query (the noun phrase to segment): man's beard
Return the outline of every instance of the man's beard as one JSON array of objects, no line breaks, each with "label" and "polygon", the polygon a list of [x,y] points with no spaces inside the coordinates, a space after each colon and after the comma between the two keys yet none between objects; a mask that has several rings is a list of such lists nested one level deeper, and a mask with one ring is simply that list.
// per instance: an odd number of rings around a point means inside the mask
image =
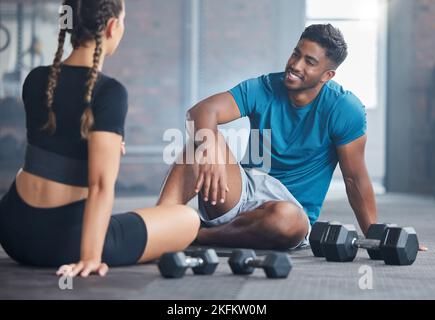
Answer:
[{"label": "man's beard", "polygon": [[286,86],[287,90],[290,92],[295,92],[300,93],[298,92],[308,91],[318,86],[321,81],[321,77],[318,78],[309,82],[304,81],[299,88],[290,88]]}]

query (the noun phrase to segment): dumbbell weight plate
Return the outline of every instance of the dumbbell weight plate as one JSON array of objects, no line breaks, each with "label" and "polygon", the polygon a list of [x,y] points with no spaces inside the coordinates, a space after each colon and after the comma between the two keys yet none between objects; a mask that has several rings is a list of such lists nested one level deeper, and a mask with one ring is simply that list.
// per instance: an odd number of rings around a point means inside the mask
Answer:
[{"label": "dumbbell weight plate", "polygon": [[324,252],[323,254],[322,248],[321,241],[322,243],[324,233],[327,228],[329,224],[329,222],[316,222],[312,227],[309,238],[309,241],[311,249],[315,257],[324,257]]},{"label": "dumbbell weight plate", "polygon": [[208,250],[200,250],[194,251],[191,255],[192,257],[197,258],[201,258],[204,262],[205,263],[201,266],[196,267],[192,268],[192,271],[196,274],[205,275],[209,275],[214,273],[219,263],[219,258],[215,250],[211,249],[206,249]]},{"label": "dumbbell weight plate", "polygon": [[290,257],[285,253],[273,253],[266,256],[263,263],[265,273],[268,278],[286,278],[292,269],[292,265]]},{"label": "dumbbell weight plate", "polygon": [[410,227],[405,228],[393,227],[385,230],[381,242],[381,249],[384,260],[387,265],[411,265],[415,260],[418,252],[419,246],[417,235],[414,229]]},{"label": "dumbbell weight plate", "polygon": [[158,263],[158,267],[162,276],[166,278],[182,278],[185,273],[188,267],[186,263],[186,255],[182,252],[178,252],[176,253],[166,253],[161,256]]},{"label": "dumbbell weight plate", "polygon": [[228,261],[229,265],[231,269],[234,274],[243,274],[245,275],[252,274],[256,268],[246,265],[245,262],[248,259],[256,259],[256,255],[254,250],[244,249],[239,249],[233,251]]},{"label": "dumbbell weight plate", "polygon": [[[370,239],[381,240],[384,232],[387,227],[395,227],[398,225],[394,224],[379,223],[377,224],[372,224],[369,228],[366,239]],[[369,249],[367,250],[368,254],[372,260],[383,260],[381,250],[377,250]]]},{"label": "dumbbell weight plate", "polygon": [[342,262],[348,262],[353,261],[357,254],[358,248],[352,245],[352,240],[358,238],[358,235],[354,226],[350,225],[343,225],[334,223],[330,223],[325,235],[322,244],[322,249],[324,253],[325,257],[327,261]]}]

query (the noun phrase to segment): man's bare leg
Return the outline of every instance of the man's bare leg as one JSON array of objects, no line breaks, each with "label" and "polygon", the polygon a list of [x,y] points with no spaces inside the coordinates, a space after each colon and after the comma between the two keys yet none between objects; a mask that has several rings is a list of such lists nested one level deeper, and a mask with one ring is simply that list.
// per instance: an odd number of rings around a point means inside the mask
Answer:
[{"label": "man's bare leg", "polygon": [[270,201],[252,211],[241,214],[228,224],[222,225],[217,227],[200,229],[197,239],[197,243],[204,245],[216,246],[250,248],[255,249],[286,249],[297,246],[304,238],[308,232],[308,218],[302,209],[291,203],[282,201]]},{"label": "man's bare leg", "polygon": [[[165,204],[163,205],[187,204],[196,194],[194,189],[198,178],[199,171],[197,163],[191,164],[186,164],[186,148],[181,156],[183,159],[182,164],[174,164],[171,168],[164,184],[158,200],[157,205]],[[226,201],[222,204],[218,201],[216,205],[211,205],[211,198],[204,202],[210,219],[216,218],[232,209],[238,203],[241,196],[242,186],[241,176],[239,166],[227,145],[227,162],[226,167],[228,186],[229,190],[226,195]],[[220,193],[217,198],[220,199]]]},{"label": "man's bare leg", "polygon": [[[284,249],[298,245],[306,235],[308,231],[308,218],[302,210],[294,204],[282,201],[270,201],[252,211],[241,214],[229,223],[217,227],[200,229],[196,242],[205,245],[233,247],[242,247],[258,249]],[[174,164],[169,173],[164,185],[157,204],[171,205],[178,204],[186,204],[196,195],[194,190],[198,175],[198,164]],[[226,164],[228,179],[229,190],[226,203],[213,206],[208,202],[204,202],[211,220],[233,209],[240,199],[242,185],[240,171],[238,164]],[[185,157],[185,150],[182,156]]]}]

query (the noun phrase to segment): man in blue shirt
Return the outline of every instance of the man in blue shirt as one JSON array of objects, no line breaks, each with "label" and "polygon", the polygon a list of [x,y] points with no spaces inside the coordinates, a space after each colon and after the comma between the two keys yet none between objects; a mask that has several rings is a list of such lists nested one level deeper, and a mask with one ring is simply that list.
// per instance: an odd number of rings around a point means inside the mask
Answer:
[{"label": "man in blue shirt", "polygon": [[[347,46],[340,31],[331,25],[311,25],[305,29],[285,68],[285,72],[266,75],[245,81],[230,90],[205,99],[188,111],[188,119],[194,122],[194,133],[207,131],[213,134],[200,135],[205,138],[199,139],[195,136],[195,145],[203,150],[193,164],[177,162],[172,168],[161,193],[158,204],[186,204],[194,195],[199,194],[199,211],[204,227],[198,233],[197,243],[209,245],[264,249],[297,247],[305,243],[312,224],[317,220],[335,168],[338,162],[344,177],[348,198],[362,231],[366,233],[370,225],[378,220],[374,194],[365,163],[364,155],[366,140],[366,118],[364,106],[356,96],[332,80],[338,67],[347,57]],[[239,165],[216,127],[241,117],[249,117],[251,129],[258,130],[260,138],[254,147],[250,140],[250,146],[261,150],[262,156],[270,159],[269,163],[254,163],[250,155]],[[186,149],[181,159],[186,160]]]}]

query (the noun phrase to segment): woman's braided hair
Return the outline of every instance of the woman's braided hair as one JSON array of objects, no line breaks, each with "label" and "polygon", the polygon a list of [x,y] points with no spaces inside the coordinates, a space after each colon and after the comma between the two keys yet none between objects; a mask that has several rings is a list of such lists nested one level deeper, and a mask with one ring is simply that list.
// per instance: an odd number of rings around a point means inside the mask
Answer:
[{"label": "woman's braided hair", "polygon": [[98,68],[102,53],[102,44],[103,34],[109,20],[114,17],[118,17],[122,11],[123,7],[123,0],[65,0],[64,5],[70,6],[73,11],[73,26],[72,30],[61,29],[59,33],[58,42],[58,48],[49,74],[48,83],[46,94],[47,98],[47,106],[49,110],[48,121],[41,129],[52,135],[56,129],[56,117],[53,108],[54,95],[57,85],[66,34],[68,31],[71,35],[71,43],[74,49],[75,49],[93,40],[95,41],[96,45],[93,57],[93,65],[89,72],[89,77],[86,84],[86,88],[84,100],[86,107],[81,119],[81,125],[80,130],[82,138],[86,139],[93,124],[94,120],[91,105],[93,89],[98,78]]}]

